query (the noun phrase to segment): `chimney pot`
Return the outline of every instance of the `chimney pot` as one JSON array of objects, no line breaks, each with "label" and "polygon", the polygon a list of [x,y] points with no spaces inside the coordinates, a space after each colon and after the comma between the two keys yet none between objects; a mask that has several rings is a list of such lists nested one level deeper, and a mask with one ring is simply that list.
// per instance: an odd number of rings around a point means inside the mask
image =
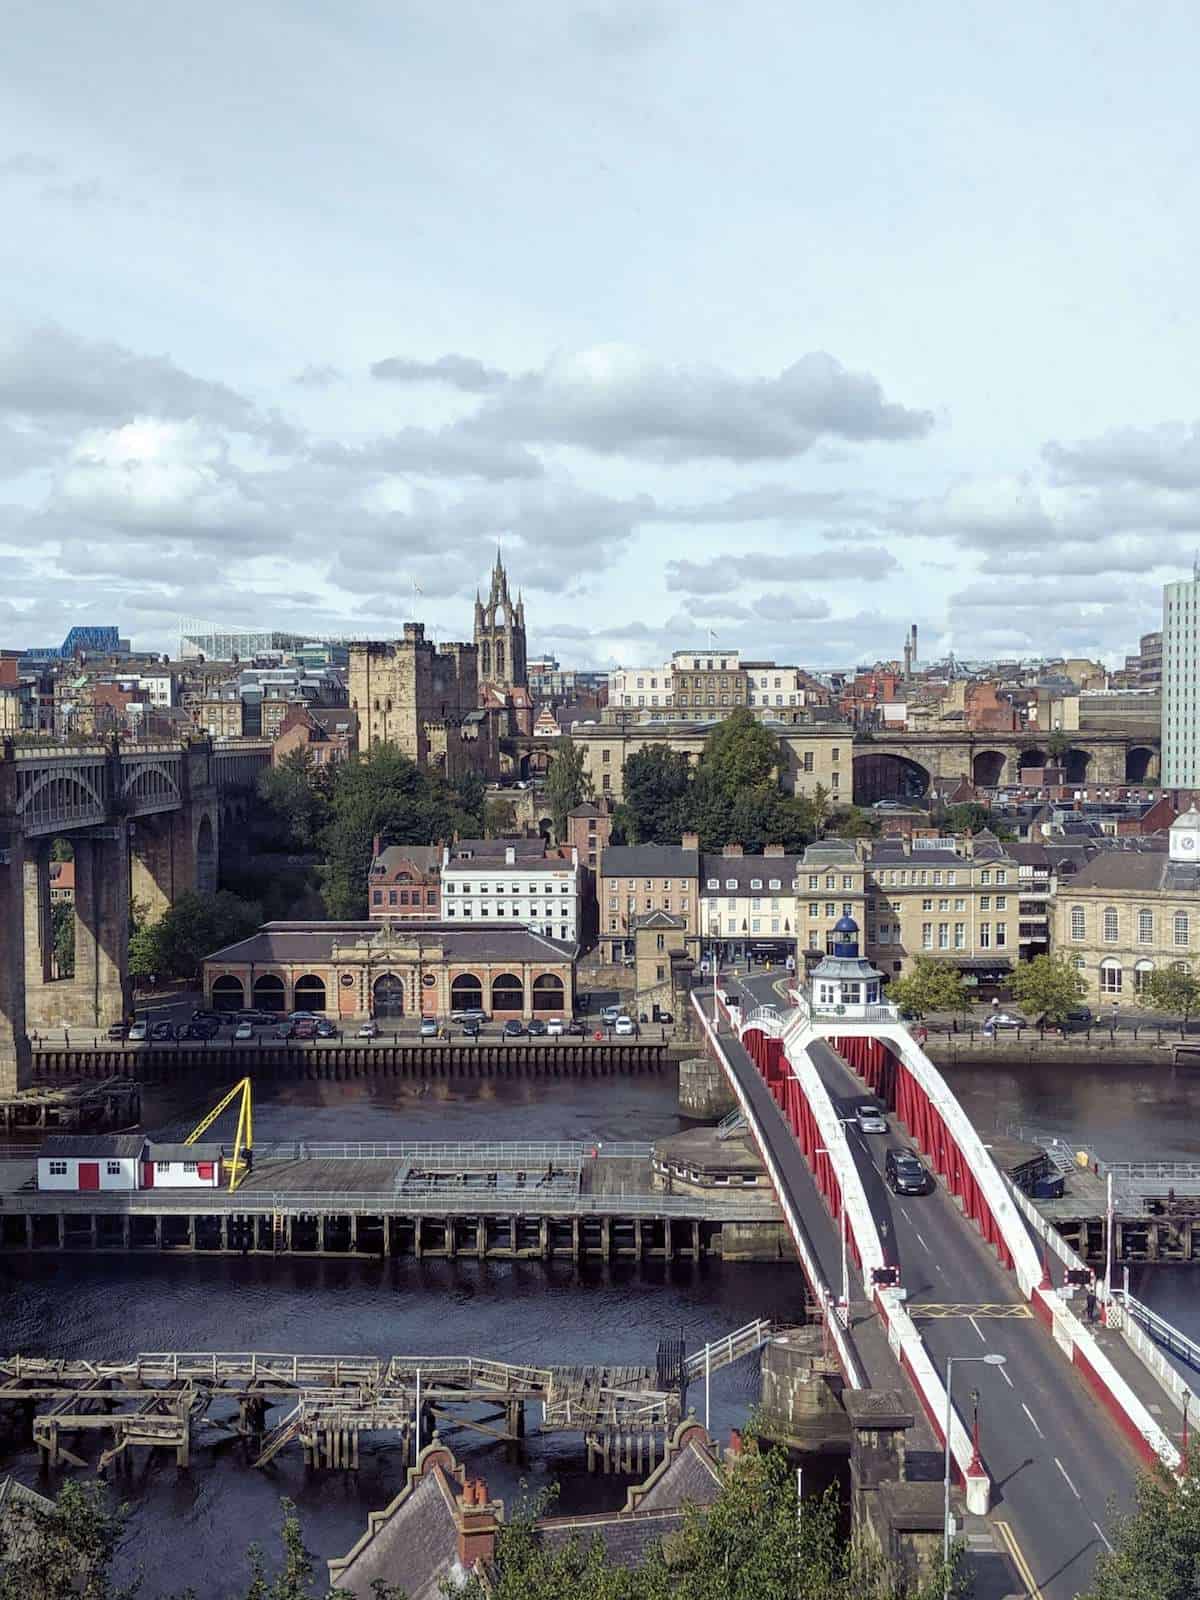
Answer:
[{"label": "chimney pot", "polygon": [[505,849],[505,864],[510,865],[515,864],[516,855],[514,846],[507,846]]},{"label": "chimney pot", "polygon": [[743,856],[743,846],[739,843],[730,843],[725,846],[722,853],[725,858],[739,858]]},{"label": "chimney pot", "polygon": [[682,834],[681,843],[682,848],[686,850],[699,850],[699,835],[695,832],[686,832]]}]

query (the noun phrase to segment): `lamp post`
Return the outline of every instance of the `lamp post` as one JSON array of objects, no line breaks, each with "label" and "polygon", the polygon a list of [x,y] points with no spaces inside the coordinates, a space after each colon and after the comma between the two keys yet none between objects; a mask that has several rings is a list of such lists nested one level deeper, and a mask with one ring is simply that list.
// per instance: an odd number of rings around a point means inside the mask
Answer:
[{"label": "lamp post", "polygon": [[1104,1305],[1104,1320],[1106,1326],[1110,1325],[1108,1308],[1111,1300],[1112,1288],[1114,1216],[1113,1199],[1113,1176],[1110,1169],[1106,1175],[1106,1259]]},{"label": "lamp post", "polygon": [[[849,1296],[846,1203],[846,1186],[840,1168],[837,1174],[838,1178],[840,1203],[839,1208],[842,1289],[841,1306],[843,1326],[849,1326]],[[825,1147],[817,1147],[814,1156],[825,1155],[838,1167],[838,1159],[832,1151]]]},{"label": "lamp post", "polygon": [[1189,1445],[1189,1409],[1192,1396],[1191,1391],[1185,1388],[1182,1393],[1183,1417],[1182,1452],[1184,1459],[1184,1466],[1186,1471],[1186,1461]]},{"label": "lamp post", "polygon": [[[982,1356],[952,1357],[947,1358],[945,1380],[946,1396],[944,1470],[944,1536],[943,1540],[944,1594],[947,1600],[950,1596],[950,1582],[949,1561],[951,1537],[951,1517],[950,1506],[951,1484],[951,1434],[953,1418],[952,1399],[952,1370],[955,1365],[970,1362],[982,1363],[992,1366],[1002,1366],[1006,1364],[1006,1356],[993,1352]],[[976,1434],[975,1447],[977,1452],[977,1412],[975,1427]]]}]

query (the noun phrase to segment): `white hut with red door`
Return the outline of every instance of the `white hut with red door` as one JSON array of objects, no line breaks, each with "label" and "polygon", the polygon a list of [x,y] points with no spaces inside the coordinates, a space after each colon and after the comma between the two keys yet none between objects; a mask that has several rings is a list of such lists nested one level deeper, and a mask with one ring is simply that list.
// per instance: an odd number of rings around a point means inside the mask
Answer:
[{"label": "white hut with red door", "polygon": [[54,1191],[91,1192],[136,1191],[140,1185],[142,1155],[146,1141],[141,1134],[77,1135],[51,1135],[45,1139],[38,1154],[37,1167],[37,1185],[39,1190]]},{"label": "white hut with red door", "polygon": [[215,1143],[165,1143],[152,1141],[147,1143],[141,1164],[141,1189],[168,1188],[219,1188],[222,1181],[222,1146]]}]

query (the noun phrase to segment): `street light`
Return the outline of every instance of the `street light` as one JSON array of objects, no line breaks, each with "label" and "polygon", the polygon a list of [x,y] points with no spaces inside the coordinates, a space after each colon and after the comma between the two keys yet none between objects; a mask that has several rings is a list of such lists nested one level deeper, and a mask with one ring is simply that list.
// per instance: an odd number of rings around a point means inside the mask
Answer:
[{"label": "street light", "polygon": [[838,1177],[840,1200],[840,1227],[842,1294],[841,1299],[843,1326],[849,1327],[849,1297],[846,1208],[846,1187],[838,1156],[826,1147],[816,1147],[813,1156],[828,1155],[838,1169]]},{"label": "street light", "polygon": [[952,1388],[952,1370],[954,1365],[969,1362],[983,1363],[992,1366],[1003,1366],[1007,1363],[1004,1355],[994,1352],[980,1356],[947,1357],[945,1382],[946,1394],[944,1473],[944,1531],[943,1550],[945,1597],[949,1600],[950,1592],[949,1560],[951,1536],[950,1494],[951,1490],[951,1434],[953,1415],[951,1394]]}]

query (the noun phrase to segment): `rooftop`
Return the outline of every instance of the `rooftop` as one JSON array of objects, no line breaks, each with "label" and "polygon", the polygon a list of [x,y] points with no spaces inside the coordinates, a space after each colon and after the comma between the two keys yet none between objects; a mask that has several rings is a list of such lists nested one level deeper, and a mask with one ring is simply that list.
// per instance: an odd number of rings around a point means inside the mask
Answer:
[{"label": "rooftop", "polygon": [[221,964],[331,961],[334,945],[358,944],[382,947],[389,942],[400,948],[431,942],[447,948],[452,960],[502,960],[559,963],[573,959],[577,946],[533,932],[522,924],[498,922],[468,926],[455,922],[429,921],[395,923],[376,921],[269,922],[246,939],[208,955],[204,960]]}]

